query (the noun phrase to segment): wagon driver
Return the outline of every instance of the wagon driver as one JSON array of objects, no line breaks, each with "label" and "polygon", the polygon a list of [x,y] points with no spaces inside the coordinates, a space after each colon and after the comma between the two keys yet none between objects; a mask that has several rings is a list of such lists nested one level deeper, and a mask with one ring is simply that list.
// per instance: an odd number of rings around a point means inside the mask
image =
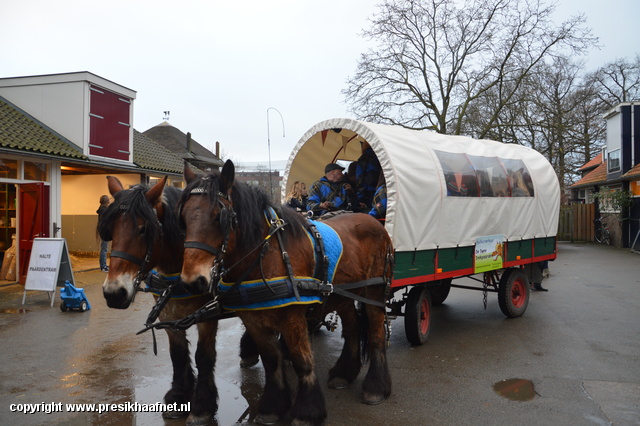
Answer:
[{"label": "wagon driver", "polygon": [[316,214],[323,214],[331,210],[351,210],[351,202],[347,188],[344,179],[343,171],[345,168],[335,163],[328,163],[325,168],[325,175],[319,180],[314,183],[310,189],[307,204],[307,210],[313,211]]}]

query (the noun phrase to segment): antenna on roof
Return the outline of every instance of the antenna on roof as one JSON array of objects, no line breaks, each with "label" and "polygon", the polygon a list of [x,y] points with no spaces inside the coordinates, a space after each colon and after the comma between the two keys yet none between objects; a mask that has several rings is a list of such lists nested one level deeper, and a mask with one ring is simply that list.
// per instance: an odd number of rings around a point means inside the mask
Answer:
[{"label": "antenna on roof", "polygon": [[170,111],[164,111],[164,116],[163,121],[169,121]]}]

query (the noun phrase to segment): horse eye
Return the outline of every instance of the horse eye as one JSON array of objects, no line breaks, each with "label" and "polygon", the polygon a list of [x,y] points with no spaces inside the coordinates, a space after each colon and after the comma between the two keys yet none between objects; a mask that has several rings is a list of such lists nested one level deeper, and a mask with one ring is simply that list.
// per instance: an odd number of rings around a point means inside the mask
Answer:
[{"label": "horse eye", "polygon": [[146,225],[142,225],[140,226],[138,231],[140,235],[142,235],[146,233]]}]

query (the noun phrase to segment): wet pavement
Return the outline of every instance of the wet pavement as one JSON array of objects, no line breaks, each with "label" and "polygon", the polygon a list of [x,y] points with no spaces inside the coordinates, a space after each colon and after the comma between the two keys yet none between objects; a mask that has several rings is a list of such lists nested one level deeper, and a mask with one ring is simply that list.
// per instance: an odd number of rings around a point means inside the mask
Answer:
[{"label": "wet pavement", "polygon": [[[496,295],[490,292],[486,311],[483,307],[481,292],[453,288],[444,306],[433,308],[431,333],[427,344],[412,348],[405,339],[403,318],[394,319],[388,356],[394,388],[390,399],[376,407],[359,403],[359,390],[364,376],[363,372],[350,388],[338,391],[323,386],[329,413],[327,425],[429,424],[436,425],[482,424],[599,425],[640,425],[640,255],[603,245],[560,243],[558,260],[550,263],[551,276],[542,283],[550,292],[533,292],[527,312],[522,318],[508,319],[500,312]],[[27,292],[26,305],[22,305],[23,288],[18,285],[0,286],[0,334],[2,361],[0,365],[0,424],[24,425],[43,424],[79,425],[89,424],[184,425],[184,420],[163,420],[157,412],[69,413],[65,404],[154,404],[161,401],[172,380],[166,335],[158,331],[158,355],[154,357],[150,332],[137,336],[152,305],[152,297],[142,293],[128,310],[108,309],[101,295],[101,285],[105,275],[97,269],[97,259],[73,262],[76,286],[84,288],[93,309],[86,312],[61,312],[59,292],[52,308],[45,292]],[[239,368],[238,345],[243,328],[237,318],[221,320],[217,346],[216,382],[221,396],[217,425],[250,424],[263,381],[262,367]],[[322,330],[312,336],[318,375],[323,385],[340,348],[341,335]],[[10,411],[16,404],[38,404],[38,408],[56,412],[27,414]]]}]

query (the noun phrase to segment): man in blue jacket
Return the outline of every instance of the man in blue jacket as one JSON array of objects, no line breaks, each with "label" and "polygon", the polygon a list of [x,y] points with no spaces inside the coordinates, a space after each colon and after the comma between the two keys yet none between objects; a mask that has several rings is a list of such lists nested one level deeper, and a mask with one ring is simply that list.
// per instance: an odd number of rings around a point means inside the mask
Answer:
[{"label": "man in blue jacket", "polygon": [[307,209],[314,212],[314,214],[322,214],[331,210],[351,210],[351,201],[347,189],[343,180],[343,167],[335,163],[326,164],[325,171],[325,175],[319,180],[314,183],[310,189],[307,204]]},{"label": "man in blue jacket", "polygon": [[373,206],[373,198],[378,186],[377,184],[381,173],[381,165],[375,153],[368,143],[364,142],[362,148],[363,153],[357,161],[356,176],[357,188],[356,188],[359,205],[365,212]]}]

